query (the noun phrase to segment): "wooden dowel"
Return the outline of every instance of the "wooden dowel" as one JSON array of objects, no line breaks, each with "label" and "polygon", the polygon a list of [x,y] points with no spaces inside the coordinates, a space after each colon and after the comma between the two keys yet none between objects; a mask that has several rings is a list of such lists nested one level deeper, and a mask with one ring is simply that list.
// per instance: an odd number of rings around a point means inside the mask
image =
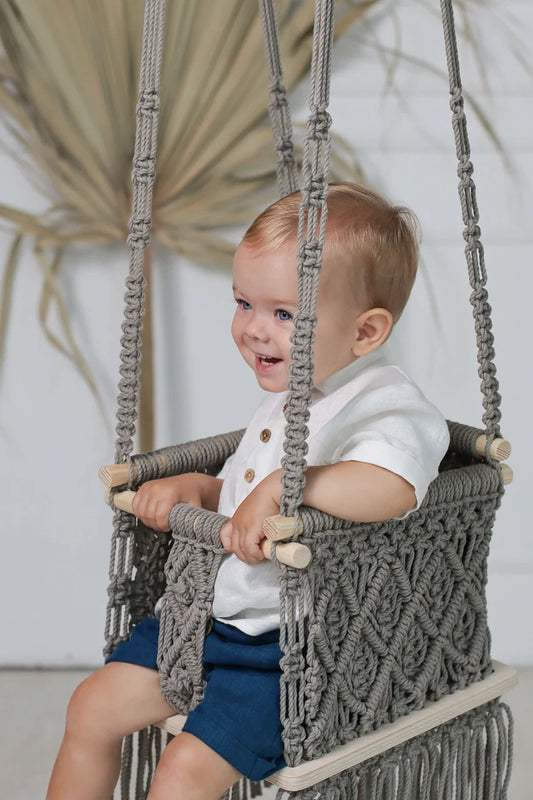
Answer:
[{"label": "wooden dowel", "polygon": [[[130,490],[124,490],[126,491],[115,493],[112,498],[113,505],[118,509],[133,515],[133,500],[136,493]],[[110,500],[110,493],[106,491],[105,498],[108,504]]]},{"label": "wooden dowel", "polygon": [[[291,567],[298,569],[306,568],[311,560],[311,552],[307,546],[294,542],[278,545],[276,549],[276,557],[279,562]],[[129,490],[116,493],[112,497],[114,506],[120,510],[128,513],[133,514],[133,499],[136,492]],[[261,548],[266,559],[272,560],[272,542],[265,538],[261,543]],[[106,502],[109,502],[110,494],[108,490],[106,493]]]},{"label": "wooden dowel", "polygon": [[[307,546],[294,542],[290,542],[283,544],[276,545],[276,557],[279,562],[297,569],[302,569],[308,566],[311,560],[311,551]],[[268,560],[272,560],[272,554],[273,542],[267,539],[263,539],[260,545],[264,556]]]},{"label": "wooden dowel", "polygon": [[502,471],[503,481],[504,485],[508,485],[513,481],[514,475],[512,468],[507,464],[501,464],[500,466]]},{"label": "wooden dowel", "polygon": [[[497,461],[504,461],[511,455],[511,446],[510,442],[502,438],[497,438],[492,441],[489,451],[491,458]],[[487,438],[485,434],[478,436],[475,446],[476,454],[484,458],[486,454],[486,446]]]},{"label": "wooden dowel", "polygon": [[[99,470],[98,477],[106,488],[114,488],[128,483],[130,479],[130,470],[128,462],[109,465],[103,467]],[[133,481],[137,479],[138,473],[135,463],[131,463]],[[162,471],[166,471],[166,460],[164,456],[160,455],[159,457],[161,464]]]},{"label": "wooden dowel", "polygon": [[292,538],[292,536],[301,534],[303,529],[301,523],[296,531],[296,521],[294,517],[286,517],[282,515],[275,515],[265,518],[263,525],[263,531],[268,540],[275,541],[281,541]]},{"label": "wooden dowel", "polygon": [[[98,473],[98,477],[105,487],[109,489],[128,483],[130,478],[130,472],[128,463],[108,465],[101,468]],[[133,477],[136,478],[136,470],[134,465],[133,468]]]},{"label": "wooden dowel", "polygon": [[[123,463],[104,466],[98,471],[99,478],[106,488],[112,488],[129,483],[130,476],[129,464]],[[286,534],[290,527],[289,518],[278,516],[270,518],[276,521],[269,528],[267,537],[274,541],[290,538],[294,533],[294,522],[291,532]],[[511,444],[503,438],[497,438],[492,443],[489,451],[492,458],[497,461],[505,461],[511,453]],[[485,457],[486,437],[484,433],[477,438],[475,448],[476,454]],[[137,477],[137,467],[132,462],[132,476],[135,481]],[[163,472],[167,465],[164,456],[160,456]]]}]

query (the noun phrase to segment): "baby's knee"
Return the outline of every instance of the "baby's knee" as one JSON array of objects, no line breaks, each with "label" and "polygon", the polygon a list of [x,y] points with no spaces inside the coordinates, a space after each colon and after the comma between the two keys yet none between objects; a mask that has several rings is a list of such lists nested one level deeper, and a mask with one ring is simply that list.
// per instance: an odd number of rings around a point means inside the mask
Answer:
[{"label": "baby's knee", "polygon": [[75,690],[67,707],[66,720],[66,732],[72,736],[83,738],[101,738],[106,732],[108,725],[109,709],[106,698],[105,685],[97,671],[84,680]]},{"label": "baby's knee", "polygon": [[180,786],[181,797],[219,798],[240,776],[237,770],[195,736],[183,732],[171,742],[164,751],[157,768],[149,795],[149,800],[161,800],[170,796],[176,785]]},{"label": "baby's knee", "polygon": [[190,783],[196,785],[201,778],[205,765],[200,756],[197,741],[191,737],[179,735],[163,751],[157,770],[157,782],[175,781],[179,775],[181,785]]}]

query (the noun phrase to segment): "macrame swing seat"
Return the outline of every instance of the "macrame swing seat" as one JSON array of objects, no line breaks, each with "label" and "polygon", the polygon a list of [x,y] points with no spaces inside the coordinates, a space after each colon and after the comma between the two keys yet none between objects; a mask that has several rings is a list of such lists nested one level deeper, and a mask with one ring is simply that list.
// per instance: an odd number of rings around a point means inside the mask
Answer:
[{"label": "macrame swing seat", "polygon": [[[497,698],[515,682],[514,670],[491,662],[486,600],[487,560],[493,520],[511,471],[500,463],[510,452],[499,431],[499,396],[493,361],[493,343],[474,183],[464,114],[451,0],[441,1],[449,73],[453,126],[459,163],[459,186],[478,347],[485,430],[449,422],[451,445],[421,507],[405,519],[357,525],[302,506],[306,428],[312,384],[311,345],[325,222],[330,119],[327,113],[335,0],[317,0],[311,72],[310,108],[302,171],[298,266],[300,307],[296,316],[280,516],[265,521],[265,554],[278,562],[281,605],[281,717],[287,766],[268,780],[281,787],[278,798],[343,800],[499,800],[506,797],[510,773],[512,721],[508,707]],[[144,249],[148,245],[156,149],[158,93],[164,8],[164,0],[147,0],[133,174],[134,189],[118,409],[116,464],[100,471],[115,506],[105,651],[109,654],[139,620],[154,613],[155,602],[164,594],[158,655],[163,695],[182,716],[199,702],[203,691],[202,658],[204,637],[210,623],[216,573],[224,553],[218,534],[225,517],[187,504],[176,505],[171,514],[172,536],[147,529],[130,514],[132,492],[144,481],[196,470],[216,475],[240,441],[242,430],[140,455],[132,455],[139,384]],[[281,195],[297,188],[290,119],[282,75],[273,0],[260,0],[271,88],[271,108]],[[179,715],[124,741],[121,797],[145,798],[163,743],[162,728],[174,734],[181,728]],[[260,786],[243,781],[228,792],[234,798],[260,794]],[[310,239],[302,237],[306,222]]]}]

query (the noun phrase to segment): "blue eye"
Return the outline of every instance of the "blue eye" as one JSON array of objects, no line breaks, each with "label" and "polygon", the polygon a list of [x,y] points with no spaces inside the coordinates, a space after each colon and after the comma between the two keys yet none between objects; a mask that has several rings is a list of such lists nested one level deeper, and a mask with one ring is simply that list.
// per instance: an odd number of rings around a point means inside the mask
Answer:
[{"label": "blue eye", "polygon": [[283,309],[279,309],[276,313],[276,315],[280,321],[289,321],[293,319],[292,314]]},{"label": "blue eye", "polygon": [[252,307],[251,304],[246,301],[242,299],[239,299],[235,302],[244,310],[251,310]]}]

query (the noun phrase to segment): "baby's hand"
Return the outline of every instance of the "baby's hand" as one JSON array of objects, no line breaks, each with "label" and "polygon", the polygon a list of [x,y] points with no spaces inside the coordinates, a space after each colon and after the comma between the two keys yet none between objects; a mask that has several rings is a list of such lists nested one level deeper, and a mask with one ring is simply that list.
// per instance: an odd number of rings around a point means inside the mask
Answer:
[{"label": "baby's hand", "polygon": [[147,526],[159,531],[170,531],[169,516],[172,509],[177,503],[187,503],[203,508],[216,508],[222,481],[202,473],[187,473],[182,475],[148,481],[140,486],[133,500],[133,513]]},{"label": "baby's hand", "polygon": [[256,564],[265,560],[259,543],[265,538],[263,531],[263,523],[265,518],[279,513],[279,500],[281,488],[280,480],[281,470],[277,470],[262,481],[245,499],[239,506],[231,519],[222,527],[220,535],[222,544],[227,551],[235,553],[240,560],[250,564]]}]

